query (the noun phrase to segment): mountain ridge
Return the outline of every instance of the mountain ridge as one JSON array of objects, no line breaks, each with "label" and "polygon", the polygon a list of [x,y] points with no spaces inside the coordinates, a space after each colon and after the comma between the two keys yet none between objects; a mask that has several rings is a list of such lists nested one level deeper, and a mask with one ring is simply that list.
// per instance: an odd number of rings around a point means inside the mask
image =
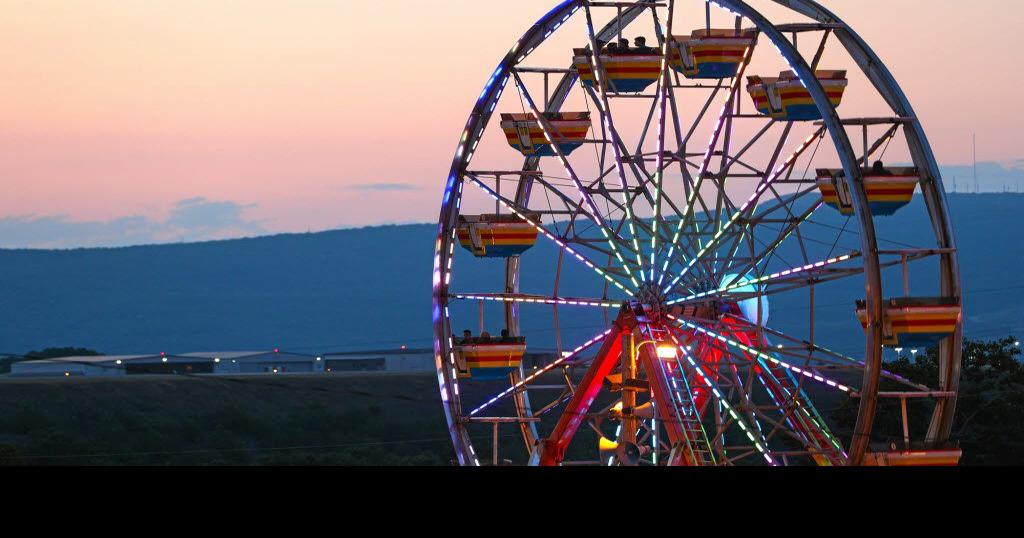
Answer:
[{"label": "mountain ridge", "polygon": [[[109,353],[214,351],[228,349],[288,349],[314,353],[400,346],[426,347],[430,346],[430,279],[436,223],[383,225],[194,242],[65,249],[0,249],[0,351],[20,352],[54,346],[83,346]],[[994,336],[1024,329],[1024,302],[1014,280],[1024,257],[1017,214],[1024,205],[1024,194],[949,194],[950,210],[956,227],[966,296],[967,335]],[[879,222],[880,236],[894,242],[917,243],[914,234],[928,226],[919,195],[903,215]],[[455,284],[463,292],[496,290],[500,261],[488,260],[469,266],[461,259],[457,260]],[[551,278],[546,260],[553,260],[554,247],[542,238],[524,259],[528,269],[523,279],[523,291],[549,293]],[[832,326],[850,352],[857,350],[857,329],[845,299],[823,305],[823,329]],[[568,308],[561,313],[566,343],[590,337],[601,320]],[[580,264],[566,265],[561,295],[587,295],[595,276]],[[539,315],[528,326],[544,336],[533,347],[553,347],[549,321]],[[781,322],[798,306],[779,299],[771,306]],[[836,297],[857,296],[860,279],[851,279]],[[823,223],[842,223],[835,214],[822,213]]]}]

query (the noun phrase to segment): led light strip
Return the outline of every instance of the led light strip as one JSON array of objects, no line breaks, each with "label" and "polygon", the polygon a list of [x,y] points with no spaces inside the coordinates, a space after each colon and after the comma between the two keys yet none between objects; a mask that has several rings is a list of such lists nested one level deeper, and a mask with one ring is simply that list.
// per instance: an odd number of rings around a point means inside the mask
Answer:
[{"label": "led light strip", "polygon": [[751,285],[760,284],[778,278],[785,277],[845,261],[861,255],[858,251],[850,254],[844,255],[805,265],[801,267],[793,268],[752,279],[746,279],[731,285],[695,294],[690,296],[669,301],[665,304],[671,305],[694,300],[709,296],[723,293]]},{"label": "led light strip", "polygon": [[832,387],[836,388],[844,392],[851,392],[851,388],[835,381],[824,377],[811,371],[794,366],[784,362],[771,355],[758,350],[722,335],[714,332],[692,323],[675,317],[666,313],[667,317],[686,327],[697,331],[767,360],[786,369]]},{"label": "led light strip", "polygon": [[[899,381],[923,391],[929,391],[933,390],[928,387],[914,382],[908,378],[881,368],[880,372],[882,375],[894,380]],[[867,366],[865,362],[855,359],[832,350],[818,344],[813,344],[814,347],[834,356],[853,363],[857,364],[866,368]]]},{"label": "led light strip", "polygon": [[549,298],[519,297],[496,295],[453,294],[454,299],[479,300],[484,300],[500,302],[530,303],[541,304],[591,306],[609,308],[617,308],[621,306],[619,302],[568,298]]},{"label": "led light strip", "polygon": [[711,239],[684,268],[663,290],[664,294],[673,288],[706,253],[720,240],[727,230],[739,220],[751,206],[755,204],[765,190],[784,173],[807,148],[824,132],[819,128],[816,132],[811,134],[776,170],[766,181],[759,182],[758,186],[748,199],[734,214],[725,225],[720,228]]},{"label": "led light strip", "polygon": [[586,258],[570,247],[564,242],[549,232],[539,224],[526,217],[523,213],[519,211],[499,197],[496,193],[477,178],[469,176],[470,180],[486,192],[493,198],[524,221],[532,226],[540,233],[544,235],[554,242],[561,248],[575,257],[603,277],[609,282],[630,296],[634,296],[634,292],[627,288],[622,284],[613,278],[606,272],[595,265]]},{"label": "led light strip", "polygon": [[664,39],[662,46],[661,75],[658,88],[659,115],[657,145],[658,151],[657,164],[657,180],[655,186],[655,211],[652,226],[649,280],[653,282],[655,277],[656,259],[658,232],[658,224],[661,217],[661,199],[664,179],[665,125],[666,101],[669,94],[671,82],[669,71],[669,47],[672,30],[674,13],[674,2],[670,0],[665,30],[663,33]]},{"label": "led light strip", "polygon": [[[819,443],[817,436],[813,434],[813,430],[824,437],[845,458],[846,454],[838,440],[829,430],[825,424],[823,419],[811,400],[800,386],[799,382],[791,389],[784,384],[781,379],[777,378],[765,363],[763,358],[759,358],[758,362],[765,370],[757,374],[761,383],[767,389],[766,376],[770,376],[785,396],[786,400],[796,404],[799,397],[804,403],[795,408],[810,422],[814,445]],[[783,403],[777,400],[771,390],[767,390],[768,394],[779,409],[783,409]],[[792,426],[797,427],[792,418],[787,416],[786,420]],[[787,378],[794,382],[792,374],[787,374]],[[806,429],[806,425],[801,427]]]},{"label": "led light strip", "polygon": [[609,329],[581,345],[562,357],[558,358],[550,364],[545,366],[519,382],[511,386],[470,412],[470,416],[475,415],[505,396],[517,390],[521,387],[543,374],[573,358],[578,354],[596,343],[601,341],[613,331]]},{"label": "led light strip", "polygon": [[[613,124],[610,111],[610,105],[607,98],[607,93],[603,84],[602,73],[607,74],[599,58],[601,52],[597,47],[597,39],[589,7],[585,11],[588,32],[595,49],[590,56],[591,68],[595,78],[595,86],[600,96],[600,101],[596,103],[606,129],[613,139],[612,146],[616,163],[616,170],[619,175],[623,207],[628,220],[631,239],[635,252],[637,265],[641,274],[641,279],[645,279],[643,269],[642,252],[638,241],[625,173],[622,161],[622,151],[618,144],[621,140]],[[627,268],[627,272],[636,287],[640,286]],[[625,268],[625,263],[620,256],[620,260]]]}]

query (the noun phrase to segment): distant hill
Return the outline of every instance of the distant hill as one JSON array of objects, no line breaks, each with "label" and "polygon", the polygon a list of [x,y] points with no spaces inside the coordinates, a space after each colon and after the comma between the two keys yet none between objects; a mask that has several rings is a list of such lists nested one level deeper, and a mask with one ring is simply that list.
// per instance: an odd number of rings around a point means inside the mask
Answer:
[{"label": "distant hill", "polygon": [[[300,351],[325,351],[430,345],[430,275],[435,224],[385,226],[199,243],[65,250],[0,250],[0,352],[18,353],[50,346],[83,346],[111,353],[279,348]],[[968,334],[991,338],[1014,330],[1024,334],[1024,286],[1017,277],[1024,257],[1020,218],[1024,195],[1008,194],[955,195],[949,197],[956,226],[967,294]],[[927,241],[923,204],[918,197],[912,206],[885,221],[878,234],[887,240],[918,245]],[[523,259],[529,271],[522,284],[525,291],[550,293],[552,262],[537,265],[534,260],[553,260],[553,246],[543,241]],[[459,265],[454,286],[466,291],[497,291],[500,262],[484,261],[471,268]],[[858,329],[852,319],[852,303],[823,305],[823,315],[831,319],[840,345],[858,347]],[[567,345],[594,333],[601,320],[566,309],[561,320]],[[584,293],[593,276],[584,267],[567,262],[563,294]],[[551,324],[540,316],[523,326],[540,330]],[[820,217],[838,225],[843,221],[833,212],[824,212]],[[850,298],[856,294],[860,279],[849,279]],[[797,305],[773,304],[773,312],[782,312]]]}]

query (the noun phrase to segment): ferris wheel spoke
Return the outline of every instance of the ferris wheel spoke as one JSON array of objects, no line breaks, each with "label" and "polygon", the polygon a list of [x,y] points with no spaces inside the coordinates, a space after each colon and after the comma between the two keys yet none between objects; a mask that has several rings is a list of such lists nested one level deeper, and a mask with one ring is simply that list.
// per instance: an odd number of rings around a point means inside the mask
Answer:
[{"label": "ferris wheel spoke", "polygon": [[[712,297],[721,297],[727,294],[733,299],[742,299],[769,294],[765,291],[756,291],[745,294],[731,294],[729,293],[742,288],[757,286],[768,286],[774,284],[785,284],[795,282],[808,282],[816,279],[824,273],[824,268],[828,267],[860,257],[860,252],[854,251],[849,253],[819,261],[757,277],[740,279],[737,277],[722,283],[718,288],[667,301],[667,305],[683,304]],[[854,274],[861,274],[859,270]]]},{"label": "ferris wheel spoke", "polygon": [[[625,215],[633,215],[634,217],[628,220],[628,223],[645,232],[652,238],[657,233],[664,242],[675,245],[679,245],[679,237],[672,239],[662,231],[669,229],[667,221],[662,216],[658,216],[653,222],[659,225],[656,232],[654,225],[648,226],[644,220],[635,216],[635,212],[623,205],[605,189],[597,189],[593,185],[589,187],[594,194],[601,195],[607,204],[611,204]],[[648,171],[642,161],[629,160],[629,166],[638,183],[638,190],[653,207],[655,198],[648,186],[655,185],[655,175]],[[681,254],[695,253],[699,247],[693,244],[692,240],[687,234],[682,235],[687,241]],[[662,191],[661,200],[679,216],[683,214],[676,204]],[[598,179],[595,184],[614,169],[609,167]],[[621,153],[628,151],[622,142],[618,141]],[[632,247],[630,244],[620,245],[629,251]],[[632,201],[636,201],[638,197],[634,197]]]},{"label": "ferris wheel spoke", "polygon": [[[845,456],[841,447],[801,389],[802,378],[796,380],[786,371],[744,351],[733,349],[717,338],[712,338],[706,343],[710,348],[731,357],[730,361],[718,361],[731,372],[732,378],[728,394],[730,398],[740,400],[739,408],[748,414],[748,421],[756,426],[765,446],[770,446],[769,441],[780,431],[806,448],[809,455],[821,464],[837,464],[842,462]],[[787,424],[782,423],[765,412],[766,406],[762,404],[754,405],[751,384],[755,379],[771,397],[773,404],[767,407],[776,409]],[[748,329],[744,328],[739,329],[731,328],[732,324],[723,321],[715,324],[723,327],[720,331],[741,340]],[[767,432],[761,425],[762,420],[772,426]],[[744,455],[730,456],[731,460],[740,460]],[[747,374],[747,382],[740,379],[744,370]],[[783,378],[779,379],[780,371]]]},{"label": "ferris wheel spoke", "polygon": [[[785,356],[802,361],[807,366],[814,364],[816,369],[824,368],[862,371],[866,366],[864,362],[827,348],[815,342],[804,339],[799,339],[766,325],[762,326],[741,318],[734,318],[731,325],[742,330],[759,330],[794,345],[788,346],[780,343],[772,352],[781,356]],[[918,383],[885,369],[880,369],[881,376],[923,393],[935,393],[939,390]],[[794,349],[804,350],[808,354],[796,354]]]},{"label": "ferris wheel spoke", "polygon": [[636,255],[637,265],[641,267],[640,274],[641,281],[646,278],[643,272],[644,261],[636,231],[635,222],[636,218],[632,210],[629,192],[629,187],[623,165],[622,142],[618,132],[615,126],[604,82],[608,77],[601,58],[601,50],[595,30],[589,1],[584,6],[587,31],[591,49],[590,59],[591,67],[595,80],[593,87],[584,87],[592,96],[596,87],[598,112],[612,145],[615,168],[619,179],[622,197],[622,203],[626,210],[629,221],[630,236]]},{"label": "ferris wheel spoke", "polygon": [[[655,187],[654,214],[652,226],[649,274],[649,280],[653,282],[655,278],[655,271],[657,264],[657,253],[659,232],[658,228],[661,217],[662,196],[664,184],[664,171],[667,165],[665,159],[666,113],[668,94],[672,93],[669,62],[669,41],[661,36],[656,11],[652,10],[655,18],[655,25],[659,32],[662,53],[660,77],[656,98],[658,110],[657,149],[657,158],[656,162],[657,176]],[[674,0],[669,0],[666,28],[669,36],[671,37],[674,19]]]},{"label": "ferris wheel spoke", "polygon": [[[780,246],[795,233],[805,264],[810,264],[803,239],[799,232],[799,226],[808,221],[821,204],[820,200],[799,216],[791,216],[782,221],[787,225],[778,231],[777,237],[770,243],[765,243],[752,232],[748,238],[751,251],[749,258],[743,259],[739,265],[730,263],[724,270],[734,275],[731,281],[725,284],[730,284],[752,271],[756,274],[763,274],[770,261],[775,257]],[[761,250],[755,250],[755,243],[763,247]],[[781,261],[787,265],[793,265],[783,260]]]},{"label": "ferris wheel spoke", "polygon": [[[804,360],[818,363],[826,367],[843,369],[848,368],[860,371],[866,368],[866,364],[862,361],[837,352],[814,342],[795,338],[765,325],[762,330],[773,336],[791,343],[798,349],[807,351],[808,355],[795,357]],[[888,379],[919,391],[929,393],[936,392],[936,389],[915,382],[905,377],[888,370],[882,369],[880,375]],[[793,351],[789,350],[787,346],[780,344],[781,348],[777,348],[780,354],[792,355]]]},{"label": "ferris wheel spoke", "polygon": [[[629,165],[637,180],[641,192],[653,208],[656,204],[654,195],[648,185],[657,187],[657,172],[648,172],[642,161],[630,161]],[[678,237],[672,238],[661,230],[669,230],[669,225],[663,215],[659,215],[652,221],[658,224],[658,231],[653,227],[648,228],[644,224],[643,219],[636,219],[635,222],[637,226],[645,229],[651,238],[656,232],[662,241],[669,244],[678,244]],[[684,213],[662,189],[659,200],[674,212],[677,218],[681,218]],[[688,254],[696,251],[699,247],[689,242],[681,246],[689,248],[681,254]]]},{"label": "ferris wheel spoke", "polygon": [[823,376],[812,368],[802,368],[781,360],[766,350],[761,350],[749,345],[744,344],[734,339],[691,322],[668,314],[668,317],[682,326],[704,334],[727,344],[733,347],[753,354],[760,358],[767,360],[769,363],[780,366],[785,369],[813,380],[819,383],[847,393],[852,391],[851,387]]},{"label": "ferris wheel spoke", "polygon": [[[754,369],[748,366],[748,361],[729,361],[723,364],[731,381],[729,396],[734,401],[739,401],[738,408],[742,410],[746,417],[749,424],[753,425],[759,440],[764,446],[770,448],[764,429],[758,417],[752,389],[755,374]],[[734,358],[736,354],[715,340],[711,340],[709,345]],[[744,371],[748,375],[746,380],[742,379]]]},{"label": "ferris wheel spoke", "polygon": [[525,85],[517,72],[513,71],[512,75],[520,92],[543,133],[545,138],[558,158],[566,172],[587,204],[590,210],[590,216],[600,227],[606,241],[619,260],[628,277],[633,284],[634,288],[639,287],[639,282],[627,264],[614,239],[615,234],[608,226],[586,188],[564,154],[555,142],[551,125],[537,107],[532,97],[526,89]]},{"label": "ferris wheel spoke", "polygon": [[[725,352],[750,365],[758,380],[769,395],[780,413],[798,434],[798,437],[819,464],[841,464],[845,457],[841,446],[803,391],[804,377],[796,378],[790,371],[779,365],[770,363],[753,351],[754,342],[750,335],[756,328],[750,330],[727,329],[722,331],[752,350],[738,350],[725,348]],[[809,364],[804,362],[804,369],[809,368]],[[757,371],[752,368],[756,363]]]},{"label": "ferris wheel spoke", "polygon": [[607,271],[603,269],[573,248],[547,230],[541,223],[533,221],[516,208],[513,203],[500,196],[493,190],[477,178],[468,175],[468,179],[506,207],[524,221],[532,226],[540,233],[552,241],[561,249],[581,262],[617,288],[630,296],[634,294],[633,290],[617,280]]},{"label": "ferris wheel spoke", "polygon": [[518,293],[451,293],[450,297],[454,299],[465,300],[491,301],[496,302],[528,304],[563,305],[581,306],[605,308],[617,308],[621,306],[621,302],[602,299],[571,297],[560,297]]}]

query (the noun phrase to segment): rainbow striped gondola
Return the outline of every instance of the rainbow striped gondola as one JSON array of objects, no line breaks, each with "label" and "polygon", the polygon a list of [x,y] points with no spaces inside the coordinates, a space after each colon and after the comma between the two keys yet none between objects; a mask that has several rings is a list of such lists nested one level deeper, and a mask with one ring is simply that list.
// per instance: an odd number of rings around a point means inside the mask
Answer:
[{"label": "rainbow striped gondola", "polygon": [[690,36],[671,36],[670,41],[670,65],[686,77],[692,79],[718,79],[735,77],[749,48],[755,44],[757,31],[752,29],[738,30],[732,29],[699,29],[692,32]]},{"label": "rainbow striped gondola", "polygon": [[[900,167],[898,168],[886,168],[884,174],[875,173],[871,170],[864,170],[863,182],[871,214],[878,216],[887,216],[892,215],[911,201],[920,178],[917,168],[911,167]],[[817,169],[817,184],[824,202],[844,215],[852,215],[854,210],[842,170],[826,169]]]},{"label": "rainbow striped gondola", "polygon": [[[521,255],[536,243],[538,231],[534,226],[515,215],[499,215],[460,216],[457,228],[457,236],[462,247],[471,252],[477,257],[496,258],[504,258]],[[536,223],[539,219],[533,219]]]},{"label": "rainbow striped gondola", "polygon": [[[945,298],[894,298],[886,301],[883,306],[883,345],[898,347],[926,347],[934,345],[954,332],[961,315],[961,307],[956,300]],[[862,326],[866,329],[867,325],[866,307],[864,301],[857,301],[857,316]]]},{"label": "rainbow striped gondola", "polygon": [[[623,93],[630,93],[641,92],[657,81],[661,73],[662,56],[659,51],[647,52],[636,51],[628,53],[602,54],[599,58],[607,76],[605,83],[605,89]],[[595,81],[589,49],[574,49],[574,66],[583,84],[592,87]]]},{"label": "rainbow striped gondola", "polygon": [[458,377],[471,378],[481,380],[496,380],[505,379],[509,373],[520,367],[526,347],[525,338],[519,337],[508,340],[499,340],[485,343],[479,342],[459,345],[456,350],[460,358],[462,372]]},{"label": "rainbow striped gondola", "polygon": [[[793,71],[784,71],[776,78],[768,78],[757,76],[749,76],[747,88],[759,113],[782,121],[802,121],[821,120],[822,116],[808,91]],[[848,81],[844,70],[830,71],[819,70],[815,73],[834,108],[840,105]]]},{"label": "rainbow striped gondola", "polygon": [[[501,126],[510,145],[526,156],[556,156],[556,152],[549,143],[540,124],[531,114],[515,113],[502,113],[501,118]],[[562,113],[544,113],[545,117],[550,125],[553,140],[563,155],[567,155],[582,145],[591,126],[590,112],[564,112]]]}]

